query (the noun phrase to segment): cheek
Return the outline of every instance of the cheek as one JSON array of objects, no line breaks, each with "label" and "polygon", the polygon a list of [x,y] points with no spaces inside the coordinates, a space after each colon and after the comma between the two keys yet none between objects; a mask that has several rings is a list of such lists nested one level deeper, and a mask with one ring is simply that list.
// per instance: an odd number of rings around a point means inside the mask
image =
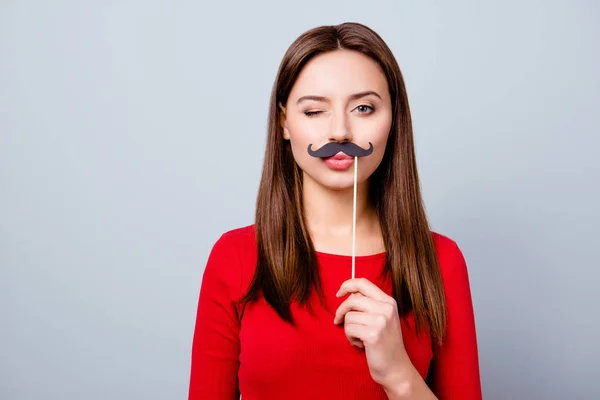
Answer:
[{"label": "cheek", "polygon": [[323,144],[322,134],[318,128],[317,124],[311,124],[310,121],[306,121],[291,119],[288,122],[288,129],[293,155],[298,164],[302,165],[303,161],[306,162],[313,158],[308,153],[307,147],[312,144],[314,149],[319,147]]},{"label": "cheek", "polygon": [[[369,178],[379,166],[383,159],[385,152],[389,135],[389,131],[383,131],[382,133],[375,135],[369,140],[374,146],[374,152],[368,157],[359,159],[359,179],[363,181]],[[381,127],[384,129],[389,129],[388,126]]]},{"label": "cheek", "polygon": [[294,132],[290,131],[290,144],[292,152],[295,162],[299,165],[302,170],[310,169],[310,165],[315,162],[315,159],[308,154],[308,149],[309,144],[313,144],[313,148],[319,146],[318,142],[311,141],[311,139],[301,134]]},{"label": "cheek", "polygon": [[288,116],[287,127],[289,134],[290,140],[293,146],[296,147],[306,142],[310,141],[310,137],[311,133],[310,127],[301,121],[296,119]]},{"label": "cheek", "polygon": [[385,147],[391,127],[392,121],[390,113],[385,111],[383,111],[370,117],[357,119],[353,121],[354,123],[352,127],[354,139],[354,141],[362,146],[366,146],[369,142],[373,143],[376,151],[380,148]]},{"label": "cheek", "polygon": [[390,132],[392,123],[392,119],[390,113],[385,113],[376,123],[374,139],[378,143],[380,148],[384,148],[387,142]]},{"label": "cheek", "polygon": [[367,157],[359,158],[359,181],[364,181],[370,178],[370,177],[380,165],[382,161],[385,149],[385,142],[378,147],[371,155]]},{"label": "cheek", "polygon": [[305,163],[306,159],[309,155],[307,149],[308,144],[304,145],[304,144],[301,140],[300,142],[291,137],[291,147],[293,156],[297,164],[298,164],[302,167]]}]

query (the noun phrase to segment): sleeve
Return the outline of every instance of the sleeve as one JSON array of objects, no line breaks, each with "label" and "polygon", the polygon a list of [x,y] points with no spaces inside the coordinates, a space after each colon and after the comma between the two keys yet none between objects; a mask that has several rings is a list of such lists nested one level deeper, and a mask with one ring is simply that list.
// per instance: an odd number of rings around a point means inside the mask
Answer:
[{"label": "sleeve", "polygon": [[475,321],[467,267],[463,254],[456,244],[453,242],[448,257],[446,271],[442,266],[442,275],[446,295],[447,309],[447,329],[443,344],[437,350],[433,364],[433,391],[440,400],[482,400]]},{"label": "sleeve", "polygon": [[233,303],[239,296],[241,283],[240,266],[235,245],[232,241],[231,235],[226,233],[214,244],[208,259],[203,276],[200,290],[191,355],[191,367],[189,393],[189,400],[211,399],[218,400],[240,400],[238,379],[239,357],[240,347],[239,336],[240,324]]}]

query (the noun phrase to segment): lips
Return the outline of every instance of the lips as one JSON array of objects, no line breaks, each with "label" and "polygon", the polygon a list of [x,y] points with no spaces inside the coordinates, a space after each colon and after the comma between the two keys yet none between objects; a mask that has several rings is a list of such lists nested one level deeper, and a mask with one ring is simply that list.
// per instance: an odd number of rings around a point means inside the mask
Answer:
[{"label": "lips", "polygon": [[333,170],[343,171],[348,169],[354,162],[354,157],[349,156],[345,153],[339,152],[333,156],[322,159],[327,167]]},{"label": "lips", "polygon": [[323,159],[326,160],[349,160],[354,158],[340,151],[341,152],[339,152],[333,156],[325,158]]}]

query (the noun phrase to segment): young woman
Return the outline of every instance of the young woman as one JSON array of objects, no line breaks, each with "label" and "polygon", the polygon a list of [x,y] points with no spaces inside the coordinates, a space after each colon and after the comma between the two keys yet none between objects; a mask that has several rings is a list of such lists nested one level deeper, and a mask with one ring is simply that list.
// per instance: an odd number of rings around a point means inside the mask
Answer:
[{"label": "young woman", "polygon": [[[255,224],[224,233],[212,248],[203,277],[192,349],[190,399],[242,400],[297,399],[481,399],[475,324],[468,277],[464,257],[454,241],[429,229],[422,201],[416,165],[409,106],[401,72],[392,52],[377,34],[362,24],[347,23],[336,26],[322,26],[304,33],[290,46],[281,63],[271,96],[266,152],[257,202]],[[354,166],[358,159],[356,200],[354,205]],[[354,267],[356,279],[350,279]]]}]

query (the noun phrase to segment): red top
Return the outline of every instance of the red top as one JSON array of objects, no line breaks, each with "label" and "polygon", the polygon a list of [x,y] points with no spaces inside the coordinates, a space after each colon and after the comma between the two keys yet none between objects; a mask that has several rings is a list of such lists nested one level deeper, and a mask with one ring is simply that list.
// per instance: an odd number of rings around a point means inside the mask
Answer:
[{"label": "red top", "polygon": [[[239,299],[248,287],[254,272],[257,256],[254,225],[226,232],[215,244],[210,254],[202,280],[193,342],[189,399],[238,400],[241,392],[243,400],[387,399],[384,389],[371,378],[364,351],[350,344],[341,325],[333,325],[333,314],[346,297],[338,299],[334,296],[344,281],[351,278],[351,257],[317,252],[325,298],[331,314],[321,306],[313,290],[310,301],[314,310],[313,315],[294,302],[291,309],[297,327],[284,322],[262,298],[257,302],[248,304],[240,322],[231,301]],[[462,254],[453,240],[433,232],[447,299],[448,323],[445,342],[434,359],[430,338],[427,334],[415,335],[412,313],[401,325],[405,347],[413,364],[424,379],[432,372],[431,386],[438,399],[481,400],[481,394],[475,324],[466,264]],[[384,265],[385,253],[356,257],[355,277],[366,277],[391,296],[391,283],[377,279]]]}]

